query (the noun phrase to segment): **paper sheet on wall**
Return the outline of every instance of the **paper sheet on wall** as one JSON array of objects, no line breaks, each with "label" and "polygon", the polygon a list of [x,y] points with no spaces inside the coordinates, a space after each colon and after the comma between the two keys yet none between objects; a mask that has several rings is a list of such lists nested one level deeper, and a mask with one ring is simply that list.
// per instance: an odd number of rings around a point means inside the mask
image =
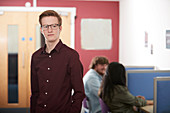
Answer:
[{"label": "paper sheet on wall", "polygon": [[81,47],[82,49],[91,50],[107,50],[111,49],[112,45],[112,23],[111,19],[82,19],[81,22]]}]

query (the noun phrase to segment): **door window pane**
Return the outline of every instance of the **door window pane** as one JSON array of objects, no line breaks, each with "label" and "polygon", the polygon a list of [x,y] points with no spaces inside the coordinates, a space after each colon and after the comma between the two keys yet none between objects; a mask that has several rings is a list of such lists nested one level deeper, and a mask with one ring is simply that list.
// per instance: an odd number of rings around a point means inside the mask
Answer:
[{"label": "door window pane", "polygon": [[8,25],[8,103],[18,103],[18,26],[16,25]]},{"label": "door window pane", "polygon": [[36,50],[37,50],[43,46],[44,46],[45,42],[45,39],[43,35],[41,34],[39,25],[36,25]]}]

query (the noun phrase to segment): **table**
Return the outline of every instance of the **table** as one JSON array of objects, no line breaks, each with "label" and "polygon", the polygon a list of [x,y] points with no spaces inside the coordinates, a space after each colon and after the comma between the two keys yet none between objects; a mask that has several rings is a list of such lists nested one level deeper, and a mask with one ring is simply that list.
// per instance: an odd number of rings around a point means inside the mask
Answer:
[{"label": "table", "polygon": [[140,109],[140,110],[145,112],[148,113],[153,113],[153,105],[148,105],[146,106],[138,108]]}]

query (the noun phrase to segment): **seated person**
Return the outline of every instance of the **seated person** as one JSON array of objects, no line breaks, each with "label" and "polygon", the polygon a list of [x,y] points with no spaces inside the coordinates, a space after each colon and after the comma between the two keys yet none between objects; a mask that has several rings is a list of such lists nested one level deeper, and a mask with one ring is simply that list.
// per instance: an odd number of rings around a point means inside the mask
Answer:
[{"label": "seated person", "polygon": [[89,107],[89,113],[101,113],[102,111],[101,112],[101,107],[99,101],[98,91],[100,87],[103,76],[105,74],[107,66],[109,63],[108,59],[105,57],[99,56],[97,56],[93,58],[89,67],[90,67],[90,69],[85,75],[83,78],[83,80],[85,91],[86,96],[88,101]]},{"label": "seated person", "polygon": [[153,101],[145,100],[145,97],[141,96],[134,96],[129,92],[127,87],[126,84],[125,68],[122,64],[115,62],[113,62],[109,64],[106,71],[106,75],[103,78],[101,86],[98,93],[100,97],[106,104],[109,108],[111,112],[112,113],[136,113],[134,106],[139,107],[145,106],[151,104],[153,104]]}]

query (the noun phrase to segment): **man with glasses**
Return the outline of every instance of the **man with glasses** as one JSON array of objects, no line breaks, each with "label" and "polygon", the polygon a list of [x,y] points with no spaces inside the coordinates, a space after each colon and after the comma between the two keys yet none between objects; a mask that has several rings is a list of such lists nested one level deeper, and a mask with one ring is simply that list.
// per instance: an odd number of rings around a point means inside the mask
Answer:
[{"label": "man with glasses", "polygon": [[[79,59],[79,56],[77,52],[64,44],[62,42],[59,38],[60,33],[62,29],[62,20],[58,13],[52,10],[48,10],[44,12],[39,16],[39,21],[41,26],[40,30],[43,35],[44,35],[45,39],[45,46],[36,51],[32,56],[31,63],[31,93],[32,91],[31,99],[30,112],[33,113],[80,113],[81,109],[82,101],[85,95],[84,93],[83,80],[82,82],[83,72],[83,67]],[[74,93],[72,95],[72,91],[73,89]]]}]

